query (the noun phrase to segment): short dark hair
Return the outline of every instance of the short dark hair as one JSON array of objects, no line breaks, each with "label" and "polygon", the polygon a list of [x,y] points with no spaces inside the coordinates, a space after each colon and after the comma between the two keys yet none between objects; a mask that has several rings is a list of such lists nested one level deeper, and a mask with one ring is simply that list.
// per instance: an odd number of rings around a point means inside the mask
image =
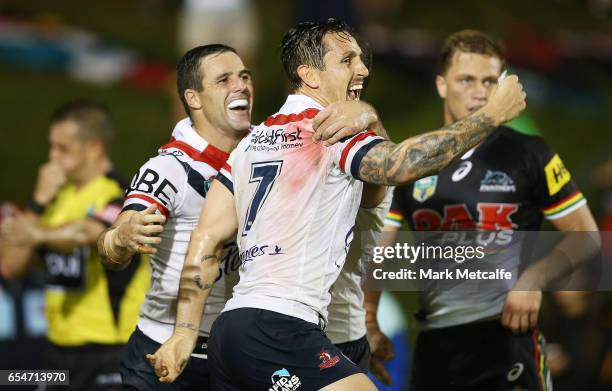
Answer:
[{"label": "short dark hair", "polygon": [[445,74],[450,66],[455,52],[459,51],[467,53],[474,53],[497,57],[501,60],[503,66],[504,60],[502,47],[500,43],[487,35],[479,31],[466,29],[452,34],[445,40],[440,53],[440,73]]},{"label": "short dark hair", "polygon": [[66,104],[58,108],[52,115],[51,122],[53,124],[70,120],[75,122],[78,127],[80,140],[92,140],[101,141],[107,150],[113,137],[114,129],[109,111],[106,106],[91,100],[85,99],[77,99]]},{"label": "short dark hair", "polygon": [[323,58],[329,49],[323,43],[323,39],[327,33],[332,33],[347,34],[357,39],[355,32],[347,23],[334,19],[329,19],[322,22],[303,22],[298,24],[289,30],[283,38],[281,45],[281,61],[284,69],[289,81],[291,89],[295,91],[301,86],[302,81],[297,72],[298,67],[302,65],[308,65],[321,70],[325,69]]},{"label": "short dark hair", "polygon": [[185,110],[186,114],[190,116],[189,106],[184,96],[185,90],[192,89],[199,92],[203,90],[202,80],[203,76],[200,68],[201,62],[206,56],[228,52],[237,53],[235,49],[229,46],[222,44],[210,44],[208,45],[198,46],[187,51],[180,59],[177,66],[177,91]]}]

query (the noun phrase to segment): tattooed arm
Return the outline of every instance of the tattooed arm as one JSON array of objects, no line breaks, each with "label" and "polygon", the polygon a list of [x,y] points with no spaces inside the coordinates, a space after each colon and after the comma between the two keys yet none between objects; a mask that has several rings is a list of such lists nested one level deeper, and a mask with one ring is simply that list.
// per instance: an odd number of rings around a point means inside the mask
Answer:
[{"label": "tattooed arm", "polygon": [[207,195],[205,205],[202,210],[197,227],[192,233],[180,280],[175,328],[172,337],[161,346],[155,354],[147,356],[161,382],[170,383],[174,381],[182,371],[195,345],[204,308],[211,289],[218,275],[219,265],[223,243],[235,237],[238,223],[235,213],[234,195],[222,184],[218,181],[214,181]]},{"label": "tattooed arm", "polygon": [[510,76],[500,83],[497,89],[492,94],[487,105],[471,115],[439,130],[427,133],[407,139],[398,145],[388,141],[384,141],[370,149],[361,162],[359,169],[359,176],[363,181],[376,184],[399,185],[411,182],[422,177],[438,172],[488,136],[497,126],[514,118],[525,108],[525,95],[516,76]]}]

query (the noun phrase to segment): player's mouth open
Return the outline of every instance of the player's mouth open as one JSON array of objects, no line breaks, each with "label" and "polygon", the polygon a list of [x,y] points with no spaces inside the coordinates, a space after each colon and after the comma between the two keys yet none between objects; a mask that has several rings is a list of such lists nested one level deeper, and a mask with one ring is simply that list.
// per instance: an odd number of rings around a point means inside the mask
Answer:
[{"label": "player's mouth open", "polygon": [[249,108],[249,103],[248,99],[237,99],[232,101],[227,105],[227,109],[228,109],[234,112],[247,112]]},{"label": "player's mouth open", "polygon": [[347,100],[359,100],[360,98],[361,92],[363,88],[363,84],[359,83],[360,84],[354,84],[350,86],[349,87],[347,93]]}]

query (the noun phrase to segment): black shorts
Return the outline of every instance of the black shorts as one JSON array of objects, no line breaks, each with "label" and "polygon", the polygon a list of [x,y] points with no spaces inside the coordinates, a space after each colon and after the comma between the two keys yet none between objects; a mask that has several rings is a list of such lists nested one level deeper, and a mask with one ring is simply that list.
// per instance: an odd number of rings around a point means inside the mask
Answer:
[{"label": "black shorts", "polygon": [[[209,373],[207,359],[191,357],[180,376],[172,384],[161,383],[146,358],[146,354],[153,354],[161,345],[147,336],[140,330],[137,327],[129,339],[126,352],[121,361],[120,369],[124,390],[141,390],[139,391],[152,390],[166,391],[175,390],[209,390]],[[200,348],[202,344],[202,337],[200,337],[196,345],[196,349]],[[198,351],[193,351],[196,353],[205,353]]]},{"label": "black shorts", "polygon": [[46,386],[41,388],[45,390],[94,390],[98,391],[109,390],[117,390],[121,384],[121,380],[119,372],[119,361],[125,350],[125,345],[88,344],[83,346],[69,347],[58,346],[50,343],[44,357],[43,369],[69,370],[69,387],[63,386]]},{"label": "black shorts", "polygon": [[342,352],[348,358],[360,368],[363,373],[367,374],[369,370],[371,355],[369,344],[365,335],[358,340],[337,344],[336,345]]},{"label": "black shorts", "polygon": [[212,388],[217,391],[256,390],[290,391],[298,389],[301,391],[316,390],[354,374],[360,373],[359,368],[342,354],[339,348],[333,345],[318,325],[297,318],[266,310],[251,308],[241,308],[222,313],[213,324],[209,341],[209,356]]},{"label": "black shorts", "polygon": [[414,355],[411,391],[435,390],[456,391],[494,391],[523,390],[535,391],[552,390],[549,372],[545,364],[544,346],[545,342],[543,336],[536,330],[521,334],[514,334],[509,330],[502,326],[499,319],[477,322],[463,325],[421,332],[418,338]]}]

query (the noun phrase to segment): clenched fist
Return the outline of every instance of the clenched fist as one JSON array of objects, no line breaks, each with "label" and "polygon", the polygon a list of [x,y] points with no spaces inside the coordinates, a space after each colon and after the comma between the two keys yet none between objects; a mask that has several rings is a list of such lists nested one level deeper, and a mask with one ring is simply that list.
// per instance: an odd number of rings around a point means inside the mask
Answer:
[{"label": "clenched fist", "polygon": [[492,93],[486,106],[482,108],[486,115],[495,121],[498,126],[517,117],[526,107],[526,95],[520,82],[516,75],[512,75],[504,78],[500,78],[497,88]]}]

